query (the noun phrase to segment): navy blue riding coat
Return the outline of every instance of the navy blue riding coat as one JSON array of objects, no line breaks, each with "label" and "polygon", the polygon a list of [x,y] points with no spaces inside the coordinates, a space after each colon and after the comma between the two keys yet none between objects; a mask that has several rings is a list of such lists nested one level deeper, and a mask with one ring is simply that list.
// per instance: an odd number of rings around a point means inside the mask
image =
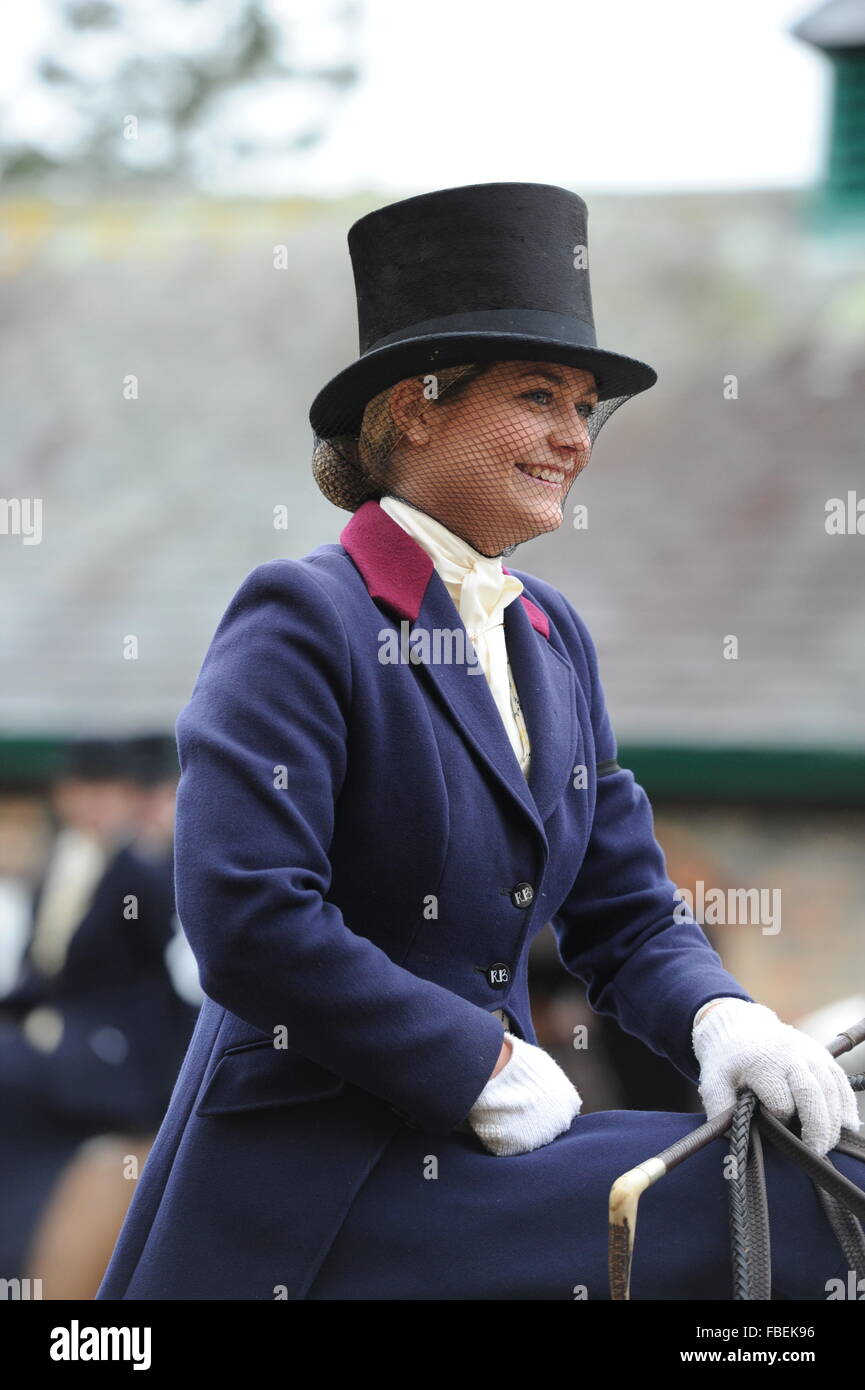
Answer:
[{"label": "navy blue riding coat", "polygon": [[[461,1124],[491,1075],[502,1045],[501,1007],[519,1036],[535,1044],[527,985],[529,942],[551,922],[564,967],[586,984],[589,1003],[697,1081],[690,1026],[698,1006],[719,995],[750,999],[693,921],[680,922],[647,796],[618,758],[592,639],[572,604],[550,584],[518,570],[525,592],[505,609],[506,643],[531,742],[530,777],[521,772],[487,682],[468,662],[440,659],[383,661],[386,637],[460,630],[461,618],[429,555],[373,501],[361,505],[339,537],[302,558],[265,562],[250,573],[227,606],[176,728],[181,769],[176,818],[175,879],[178,913],[197,959],[205,1000],[163,1124],[146,1164],[98,1297],[172,1299],[606,1297],[606,1194],[615,1176],[703,1121],[702,1116],[620,1111],[580,1116],[553,1143],[526,1155],[494,1157]],[[728,1243],[721,1141],[666,1179],[687,1231],[661,1229],[670,1211],[647,1196],[632,1287],[663,1297],[723,1297]],[[667,1294],[657,1269],[661,1241]]]}]

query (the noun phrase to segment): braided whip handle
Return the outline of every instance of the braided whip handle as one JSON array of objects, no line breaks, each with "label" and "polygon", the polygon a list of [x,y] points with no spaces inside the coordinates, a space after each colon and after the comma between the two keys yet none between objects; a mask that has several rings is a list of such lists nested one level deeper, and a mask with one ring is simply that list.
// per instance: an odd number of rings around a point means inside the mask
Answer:
[{"label": "braided whip handle", "polygon": [[[731,1166],[729,1196],[733,1300],[762,1301],[771,1299],[771,1247],[761,1133],[807,1172],[849,1265],[858,1278],[865,1276],[865,1237],[855,1211],[865,1212],[865,1196],[842,1176],[828,1158],[819,1157],[760,1107],[754,1091],[744,1087],[739,1093],[730,1126],[729,1158]],[[832,1039],[827,1050],[836,1058],[865,1040],[865,1018]],[[865,1143],[857,1136],[843,1130],[838,1148],[865,1158]],[[849,1078],[852,1090],[865,1091],[865,1072]]]}]

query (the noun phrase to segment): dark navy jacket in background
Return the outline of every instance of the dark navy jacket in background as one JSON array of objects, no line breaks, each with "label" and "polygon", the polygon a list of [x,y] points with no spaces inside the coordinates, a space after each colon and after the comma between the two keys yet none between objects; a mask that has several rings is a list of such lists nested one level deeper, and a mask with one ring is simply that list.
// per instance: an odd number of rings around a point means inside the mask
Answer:
[{"label": "dark navy jacket in background", "polygon": [[[44,1202],[65,1165],[85,1138],[102,1133],[153,1134],[161,1124],[198,1012],[176,993],[163,955],[173,932],[173,891],[163,869],[142,858],[129,843],[113,851],[86,910],[71,937],[63,964],[56,972],[44,973],[29,958],[44,876],[31,903],[30,936],[16,980],[0,1003],[0,1275],[19,1278],[23,1249]],[[23,1020],[36,1008],[55,1010],[63,1022],[58,1043],[47,1052],[33,1047],[22,1029]],[[137,918],[123,914],[131,896],[137,900]]]}]

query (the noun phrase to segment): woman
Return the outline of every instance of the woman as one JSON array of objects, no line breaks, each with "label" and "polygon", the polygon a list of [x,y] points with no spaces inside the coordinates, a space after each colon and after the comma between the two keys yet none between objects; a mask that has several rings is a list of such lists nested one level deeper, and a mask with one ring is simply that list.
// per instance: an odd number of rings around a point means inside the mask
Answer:
[{"label": "woman", "polygon": [[[703,1122],[702,1116],[620,1110],[581,1117],[579,1092],[536,1042],[526,985],[530,939],[551,921],[564,965],[587,984],[589,1002],[696,1080],[713,1115],[747,1084],[824,1153],[858,1120],[853,1092],[830,1054],[755,1001],[727,971],[693,919],[682,920],[643,791],[619,764],[590,634],[570,603],[548,583],[501,565],[518,543],[564,524],[565,500],[604,419],[656,379],[651,367],[596,346],[586,260],[586,206],[574,193],[543,185],[493,183],[409,198],[362,218],[348,234],[358,291],[362,355],[314,401],[315,477],[328,498],[354,514],[335,543],[254,569],[229,603],[177,728],[181,767],[175,848],[178,911],[198,961],[206,998],[175,1091],[99,1294],[102,1298],[376,1299],[607,1298],[607,1193],[615,1176]],[[727,1298],[731,1295],[723,1139],[673,1172],[645,1204],[631,1284],[634,1298]],[[770,1149],[766,1157],[777,1292],[789,1297],[824,1298],[827,1278],[846,1276],[845,1261],[807,1179]],[[865,1163],[838,1154],[840,1170],[865,1186]]]}]

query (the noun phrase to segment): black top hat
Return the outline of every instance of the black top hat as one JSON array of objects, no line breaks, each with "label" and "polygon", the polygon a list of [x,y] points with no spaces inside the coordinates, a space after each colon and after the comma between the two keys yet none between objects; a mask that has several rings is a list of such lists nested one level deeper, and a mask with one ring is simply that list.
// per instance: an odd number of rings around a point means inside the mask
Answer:
[{"label": "black top hat", "polygon": [[171,735],[154,734],[140,735],[129,739],[127,744],[131,771],[134,781],[143,788],[152,788],[166,781],[172,781],[178,777],[180,772],[175,738]]},{"label": "black top hat", "polygon": [[512,359],[556,362],[592,371],[601,400],[630,396],[655,384],[657,373],[642,361],[597,346],[587,260],[587,206],[579,195],[554,185],[515,182],[469,185],[410,197],[369,213],[353,224],[347,236],[356,285],[360,358],[333,378],[316,396],[308,418],[320,440],[359,433],[366,404],[377,394],[404,378],[463,363]]},{"label": "black top hat", "polygon": [[56,780],[73,779],[91,782],[122,781],[132,781],[133,768],[128,746],[124,740],[111,738],[80,738],[67,741],[60,751],[54,767],[54,776]]}]

